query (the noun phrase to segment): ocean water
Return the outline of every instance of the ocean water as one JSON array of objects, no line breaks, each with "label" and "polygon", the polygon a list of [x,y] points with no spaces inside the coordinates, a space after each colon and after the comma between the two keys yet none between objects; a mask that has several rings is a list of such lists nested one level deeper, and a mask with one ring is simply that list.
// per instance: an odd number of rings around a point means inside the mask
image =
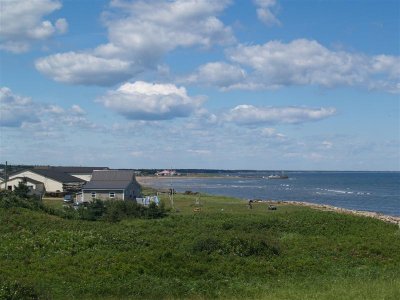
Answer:
[{"label": "ocean water", "polygon": [[400,216],[400,172],[296,172],[285,172],[289,179],[272,179],[262,178],[272,174],[268,172],[245,172],[208,178],[173,177],[169,178],[152,178],[148,180],[148,185],[157,188],[173,188],[180,193],[189,190],[195,192],[202,192],[215,195],[231,196],[243,199],[282,200],[303,201],[321,204],[326,204],[349,209],[372,211],[394,216]]}]

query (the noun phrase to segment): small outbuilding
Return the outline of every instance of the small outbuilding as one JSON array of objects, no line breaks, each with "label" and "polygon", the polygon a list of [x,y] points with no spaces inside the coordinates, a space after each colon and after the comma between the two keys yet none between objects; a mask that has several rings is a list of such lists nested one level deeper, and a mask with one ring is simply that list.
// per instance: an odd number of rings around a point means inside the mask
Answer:
[{"label": "small outbuilding", "polygon": [[90,181],[83,186],[81,195],[80,196],[80,201],[83,202],[91,201],[95,199],[106,200],[135,200],[140,194],[140,186],[136,180],[134,171],[128,170],[94,170]]}]

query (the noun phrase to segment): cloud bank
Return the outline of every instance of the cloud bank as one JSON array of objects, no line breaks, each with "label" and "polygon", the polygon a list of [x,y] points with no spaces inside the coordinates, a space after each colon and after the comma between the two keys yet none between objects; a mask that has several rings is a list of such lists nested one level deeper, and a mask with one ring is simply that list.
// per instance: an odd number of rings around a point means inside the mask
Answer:
[{"label": "cloud bank", "polygon": [[225,114],[224,120],[241,125],[279,124],[295,124],[313,121],[318,121],[333,116],[336,112],[336,108],[317,108],[297,107],[293,106],[287,107],[258,107],[251,105],[238,105]]},{"label": "cloud bank", "polygon": [[224,81],[224,73],[216,71],[213,76],[209,76],[209,72],[203,71],[210,69],[208,64],[201,66],[189,78],[189,82],[197,82],[218,87],[222,89],[274,89],[286,86],[300,85],[313,85],[325,87],[350,86],[383,90],[394,93],[400,91],[400,60],[399,56],[381,55],[369,56],[364,54],[330,50],[314,40],[299,39],[288,43],[277,41],[271,41],[261,45],[241,45],[227,50],[226,55],[230,63],[220,62],[215,62],[213,66],[222,66],[226,70],[233,69],[232,74],[241,72],[242,77],[236,76],[227,77],[230,79]]},{"label": "cloud bank", "polygon": [[109,85],[124,81],[144,70],[155,68],[165,54],[177,48],[186,48],[196,46],[207,48],[217,45],[228,45],[235,41],[231,28],[223,24],[216,16],[229,5],[230,1],[196,0],[156,1],[141,1],[131,2],[116,0],[111,2],[110,9],[103,15],[103,20],[108,32],[108,43],[100,45],[94,49],[81,52],[74,52],[60,53],[42,58],[36,61],[36,68],[45,75],[57,81],[73,84],[86,84]]}]

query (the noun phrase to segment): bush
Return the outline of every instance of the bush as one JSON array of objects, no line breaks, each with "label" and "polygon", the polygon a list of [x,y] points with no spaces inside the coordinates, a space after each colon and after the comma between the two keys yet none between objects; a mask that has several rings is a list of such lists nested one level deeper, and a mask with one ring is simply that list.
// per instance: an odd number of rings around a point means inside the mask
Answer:
[{"label": "bush", "polygon": [[0,288],[0,299],[9,300],[18,300],[39,299],[39,295],[38,294],[33,287],[24,285],[19,282],[15,281],[13,282],[5,282],[1,283]]},{"label": "bush", "polygon": [[0,207],[5,208],[17,207],[21,207],[30,209],[35,210],[40,210],[44,208],[43,204],[39,198],[34,196],[30,196],[22,197],[13,192],[5,190],[1,191],[0,192]]}]

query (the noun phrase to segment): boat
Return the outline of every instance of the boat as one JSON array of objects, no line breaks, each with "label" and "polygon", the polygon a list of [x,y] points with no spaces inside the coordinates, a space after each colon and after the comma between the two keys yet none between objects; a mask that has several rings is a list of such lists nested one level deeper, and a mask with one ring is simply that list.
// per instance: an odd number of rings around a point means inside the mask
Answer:
[{"label": "boat", "polygon": [[288,179],[289,177],[282,172],[280,173],[282,174],[273,174],[268,176],[267,178],[270,179]]}]

